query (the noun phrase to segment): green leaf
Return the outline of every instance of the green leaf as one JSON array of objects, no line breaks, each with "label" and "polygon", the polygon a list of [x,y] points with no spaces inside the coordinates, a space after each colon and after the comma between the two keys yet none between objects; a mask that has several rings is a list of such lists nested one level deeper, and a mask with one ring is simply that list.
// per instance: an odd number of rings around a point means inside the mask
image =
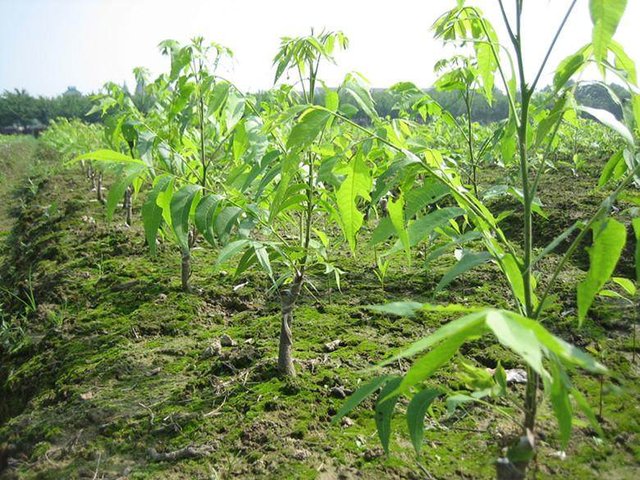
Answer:
[{"label": "green leaf", "polygon": [[336,112],[339,106],[340,100],[339,102],[339,97],[338,93],[334,90],[327,88],[323,91],[325,92],[325,107],[332,112]]},{"label": "green leaf", "polygon": [[228,132],[232,131],[241,119],[244,113],[245,107],[245,99],[238,94],[233,94],[228,94],[224,112],[226,127],[226,131]]},{"label": "green leaf", "polygon": [[242,214],[242,209],[235,206],[227,206],[215,217],[214,230],[216,234],[219,238],[224,239],[229,235],[237,218]]},{"label": "green leaf", "polygon": [[479,74],[482,79],[482,84],[485,96],[490,106],[492,102],[494,83],[494,78],[498,65],[498,64],[493,53],[492,46],[487,42],[480,42],[476,44],[476,56]]},{"label": "green leaf", "polygon": [[600,437],[604,437],[604,433],[594,413],[586,399],[576,388],[571,390],[571,395],[575,401],[578,407],[584,414],[587,418],[592,427]]},{"label": "green leaf", "polygon": [[444,275],[436,287],[434,293],[437,293],[447,286],[456,278],[460,275],[477,266],[490,261],[493,257],[489,252],[466,252],[460,260],[450,269]]},{"label": "green leaf", "polygon": [[567,57],[561,61],[556,70],[553,81],[555,91],[557,92],[564,87],[571,77],[585,66],[589,50],[591,50],[591,45],[586,45],[575,53]]},{"label": "green leaf", "polygon": [[112,163],[122,163],[129,164],[134,163],[146,167],[146,165],[142,160],[133,158],[129,155],[126,155],[116,151],[106,149],[102,149],[84,154],[76,157],[68,163],[71,163],[86,160],[98,161]]},{"label": "green leaf", "polygon": [[133,163],[133,164],[124,165],[118,180],[113,184],[108,193],[106,204],[106,212],[107,220],[110,221],[120,201],[123,197],[126,189],[140,176],[147,171],[146,165]]},{"label": "green leaf", "polygon": [[605,110],[582,106],[578,106],[578,109],[592,116],[606,126],[610,128],[623,137],[623,138],[632,148],[634,145],[634,141],[633,136],[629,129],[611,113]]},{"label": "green leaf", "polygon": [[[526,305],[524,280],[517,261],[513,254],[510,253],[503,256],[500,264],[503,271],[507,277],[515,295],[522,306]],[[535,307],[538,302],[534,292],[532,294],[532,302]],[[532,276],[532,282],[535,289],[535,280]],[[526,275],[531,275],[531,272],[527,272]]]},{"label": "green leaf", "polygon": [[395,229],[389,217],[385,217],[380,220],[378,226],[374,230],[371,235],[369,243],[371,245],[376,245],[385,241],[391,237],[395,233]]},{"label": "green leaf", "polygon": [[633,85],[637,85],[637,72],[635,63],[620,44],[612,40],[609,45],[609,50],[614,53],[615,59],[614,64],[616,69],[624,73],[628,81]]},{"label": "green leaf", "polygon": [[363,224],[364,216],[358,209],[358,199],[362,198],[366,200],[370,200],[370,193],[372,185],[371,171],[367,166],[362,155],[356,154],[350,161],[347,167],[347,175],[342,183],[336,193],[336,201],[342,230],[348,242],[352,252],[355,252],[356,242],[356,236]]},{"label": "green leaf", "polygon": [[336,424],[340,419],[349,413],[361,403],[376,391],[388,382],[392,377],[388,375],[384,375],[375,378],[358,388],[353,394],[349,396],[332,420],[332,424]]},{"label": "green leaf", "polygon": [[637,289],[633,282],[627,278],[619,277],[612,277],[612,281],[619,285],[624,291],[632,297],[635,296]]},{"label": "green leaf", "polygon": [[451,220],[460,216],[466,212],[462,209],[457,207],[445,207],[430,213],[416,220],[409,226],[408,230],[410,245],[413,247],[425,239],[436,229],[446,226]]},{"label": "green leaf", "polygon": [[593,24],[592,39],[595,60],[600,63],[606,60],[607,51],[626,8],[627,0],[590,0],[589,4],[591,19]]},{"label": "green leaf", "polygon": [[393,302],[381,305],[371,305],[367,307],[368,309],[379,313],[395,315],[403,317],[413,317],[417,311],[421,310],[424,304],[418,302],[408,301],[402,302]]},{"label": "green leaf", "polygon": [[424,418],[427,410],[432,403],[441,393],[438,389],[434,389],[426,388],[414,395],[407,408],[406,416],[410,437],[416,453],[420,456],[424,434]]},{"label": "green leaf", "polygon": [[426,181],[425,184],[417,188],[413,188],[409,191],[405,193],[406,205],[406,217],[410,219],[428,205],[431,205],[445,196],[449,193],[449,187],[438,181]]},{"label": "green leaf", "polygon": [[560,433],[560,443],[563,450],[567,447],[571,433],[572,425],[572,418],[573,414],[568,392],[564,377],[565,375],[560,366],[552,362],[552,379],[550,393],[550,400],[559,425]]},{"label": "green leaf", "polygon": [[354,75],[348,74],[345,79],[342,88],[353,98],[360,108],[370,119],[376,119],[377,115],[373,99],[368,89],[362,86]]},{"label": "green leaf", "polygon": [[222,198],[221,196],[212,194],[210,194],[203,197],[199,202],[197,206],[194,218],[194,222],[198,230],[211,245],[216,245],[216,241],[213,226],[214,215]]},{"label": "green leaf", "polygon": [[230,88],[230,84],[227,82],[218,82],[214,87],[210,94],[209,105],[209,109],[211,113],[215,113],[219,110],[226,100],[228,96]]},{"label": "green leaf", "polygon": [[411,261],[411,245],[408,232],[406,228],[406,224],[404,214],[404,197],[401,192],[396,200],[390,199],[387,205],[390,220],[404,248],[407,258]]},{"label": "green leaf", "polygon": [[[624,158],[623,151],[621,150],[612,155],[608,161],[603,169],[598,182],[598,186],[602,187],[607,184],[611,180],[618,180],[622,173],[623,174],[626,169],[626,166],[624,162]],[[621,165],[623,167],[622,172],[618,167]]]},{"label": "green leaf", "polygon": [[397,390],[389,395],[390,397],[394,395],[404,393],[414,386],[426,380],[453,357],[459,349],[462,344],[469,340],[478,336],[484,332],[484,325],[471,323],[465,327],[448,336],[425,355],[414,362],[414,363],[405,375],[400,385]]},{"label": "green leaf", "polygon": [[251,244],[250,240],[246,239],[241,239],[230,243],[226,245],[220,252],[217,259],[216,264],[221,265],[222,264]]},{"label": "green leaf", "polygon": [[593,230],[594,239],[592,247],[589,249],[590,267],[585,280],[579,284],[577,291],[578,313],[579,325],[583,322],[595,296],[612,275],[626,241],[626,230],[623,224],[614,219],[610,218],[594,225]]},{"label": "green leaf", "polygon": [[538,322],[521,316],[512,312],[506,312],[504,313],[530,331],[534,332],[539,341],[546,350],[552,353],[565,362],[590,371],[596,373],[602,374],[607,373],[607,369],[590,355],[584,352],[578,348],[553,335]]},{"label": "green leaf", "polygon": [[379,394],[375,409],[375,421],[379,437],[384,450],[387,455],[389,454],[389,443],[391,431],[391,421],[393,413],[398,396],[388,396],[391,392],[395,391],[402,381],[402,377],[394,377],[387,382]]},{"label": "green leaf", "polygon": [[523,360],[541,376],[547,376],[542,364],[542,352],[540,342],[534,332],[501,311],[493,311],[488,313],[486,319],[486,323],[501,344],[510,349],[520,356]]},{"label": "green leaf", "polygon": [[175,235],[178,244],[182,251],[189,251],[189,220],[192,204],[197,194],[201,191],[201,186],[192,184],[184,186],[174,193],[171,202],[170,207],[172,223],[172,229]]},{"label": "green leaf", "polygon": [[482,311],[473,312],[448,323],[438,329],[430,335],[413,343],[399,353],[380,363],[381,367],[397,361],[398,359],[410,357],[423,351],[447,338],[454,336],[459,333],[476,329],[483,324],[488,310],[480,310]]},{"label": "green leaf", "polygon": [[327,122],[331,117],[331,113],[324,110],[320,110],[315,108],[310,108],[301,114],[296,124],[290,132],[287,142],[287,149],[302,149],[310,145],[324,128]]},{"label": "green leaf", "polygon": [[274,280],[273,272],[270,261],[266,246],[258,242],[254,242],[253,246],[257,260],[261,267],[268,275],[270,279]]},{"label": "green leaf", "polygon": [[156,255],[156,239],[158,230],[162,222],[162,208],[157,205],[157,199],[159,194],[166,189],[171,182],[171,177],[166,174],[155,179],[153,187],[149,193],[141,209],[143,224],[145,232],[145,237],[151,254]]}]

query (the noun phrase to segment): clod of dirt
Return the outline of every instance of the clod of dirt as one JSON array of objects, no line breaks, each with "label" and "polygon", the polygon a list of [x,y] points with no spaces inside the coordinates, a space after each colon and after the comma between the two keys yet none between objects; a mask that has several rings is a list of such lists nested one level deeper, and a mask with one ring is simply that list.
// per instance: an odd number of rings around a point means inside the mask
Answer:
[{"label": "clod of dirt", "polygon": [[324,344],[325,351],[330,352],[332,352],[338,349],[342,344],[342,343],[341,339],[337,339],[335,340]]},{"label": "clod of dirt", "polygon": [[355,423],[350,417],[344,416],[341,421],[341,425],[344,427],[350,427],[354,425]]},{"label": "clod of dirt", "polygon": [[364,452],[364,458],[366,461],[370,461],[383,456],[384,455],[384,451],[380,447],[376,447],[378,448],[369,449]]},{"label": "clod of dirt", "polygon": [[237,342],[228,335],[227,334],[223,334],[220,338],[219,342],[221,346],[227,347],[236,346]]},{"label": "clod of dirt", "polygon": [[169,452],[157,452],[155,448],[148,448],[148,454],[151,459],[155,461],[176,461],[189,458],[201,458],[212,454],[215,449],[215,447],[211,445],[205,445],[197,447],[191,446],[184,447],[184,448]]},{"label": "clod of dirt", "polygon": [[301,461],[306,459],[310,457],[311,456],[311,452],[307,449],[301,448],[302,449],[297,449],[293,452],[292,457],[296,460]]},{"label": "clod of dirt", "polygon": [[80,399],[84,401],[88,401],[94,398],[94,393],[91,391],[90,391],[80,394]]},{"label": "clod of dirt", "polygon": [[215,356],[219,356],[222,350],[221,341],[214,339],[210,345],[206,347],[204,351],[201,353],[200,358],[204,360]]},{"label": "clod of dirt", "polygon": [[344,399],[352,393],[350,390],[346,389],[342,386],[334,386],[336,387],[332,387],[329,393],[330,396],[341,399]]},{"label": "clod of dirt", "polygon": [[255,360],[259,358],[259,353],[254,347],[250,346],[245,347],[234,350],[221,358],[237,369],[246,368],[253,364]]}]

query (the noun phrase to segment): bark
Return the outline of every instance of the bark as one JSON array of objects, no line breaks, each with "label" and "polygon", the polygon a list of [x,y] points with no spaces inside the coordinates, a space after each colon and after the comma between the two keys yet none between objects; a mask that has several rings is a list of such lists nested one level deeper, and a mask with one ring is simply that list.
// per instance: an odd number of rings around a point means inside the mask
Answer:
[{"label": "bark", "polygon": [[524,480],[526,475],[526,470],[522,470],[519,468],[507,458],[499,458],[496,464],[496,480]]},{"label": "bark", "polygon": [[293,312],[303,284],[303,279],[301,275],[296,275],[289,290],[283,292],[281,301],[282,303],[282,317],[279,344],[278,369],[282,375],[292,377],[296,376],[292,353],[293,339],[292,334]]},{"label": "bark", "polygon": [[131,226],[132,220],[132,206],[131,195],[132,197],[131,187],[127,187],[125,191],[124,198],[124,206],[126,217],[125,221],[128,226]]},{"label": "bark", "polygon": [[498,459],[496,465],[496,476],[497,480],[525,480],[530,462],[535,458],[535,440],[533,432],[527,429],[524,435],[521,436],[516,444],[512,446],[504,457]]},{"label": "bark", "polygon": [[98,172],[95,176],[96,182],[96,196],[99,203],[103,204],[105,203],[102,192],[102,172]]},{"label": "bark", "polygon": [[537,411],[537,391],[539,379],[538,375],[530,366],[527,370],[527,380],[525,396],[525,421],[524,425],[525,429],[535,433],[535,422]]}]

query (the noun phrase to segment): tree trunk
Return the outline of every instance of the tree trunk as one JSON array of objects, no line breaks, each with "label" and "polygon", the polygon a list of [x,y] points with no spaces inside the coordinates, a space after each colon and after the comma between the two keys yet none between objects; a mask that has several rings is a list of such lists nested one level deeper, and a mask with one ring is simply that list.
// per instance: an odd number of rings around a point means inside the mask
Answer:
[{"label": "tree trunk", "polygon": [[131,195],[132,197],[131,187],[127,187],[125,191],[124,198],[124,207],[126,216],[125,221],[128,226],[131,226],[132,220],[132,206]]},{"label": "tree trunk", "polygon": [[297,376],[293,362],[292,349],[293,341],[292,334],[293,312],[303,284],[303,277],[296,274],[289,290],[283,292],[281,300],[282,304],[282,318],[279,344],[278,369],[282,375],[292,377]]},{"label": "tree trunk", "polygon": [[517,443],[510,448],[505,457],[499,458],[496,464],[496,476],[497,480],[524,480],[527,474],[527,470],[531,461],[535,455],[535,441],[534,436],[531,430],[527,429],[524,435],[520,437]]},{"label": "tree trunk", "polygon": [[95,174],[96,184],[96,196],[99,203],[104,204],[104,199],[102,193],[102,172],[99,172]]},{"label": "tree trunk", "polygon": [[181,274],[182,290],[187,293],[191,292],[191,289],[189,281],[191,273],[190,260],[191,260],[190,255],[190,250],[186,250],[182,252],[181,270]]}]

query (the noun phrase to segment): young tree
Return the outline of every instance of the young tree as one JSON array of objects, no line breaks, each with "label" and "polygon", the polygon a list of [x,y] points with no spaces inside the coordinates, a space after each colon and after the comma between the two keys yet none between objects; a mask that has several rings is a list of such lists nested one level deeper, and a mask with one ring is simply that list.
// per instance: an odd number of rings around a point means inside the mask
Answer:
[{"label": "young tree", "polygon": [[[527,78],[524,66],[524,34],[521,28],[525,1],[515,0],[514,14],[510,17],[501,0],[499,4],[511,46],[500,44],[494,30],[479,9],[458,1],[458,6],[444,14],[434,25],[436,37],[460,46],[473,56],[479,76],[486,85],[490,76],[497,75],[507,92],[510,108],[509,124],[501,133],[503,164],[516,163],[520,175],[514,188],[519,193],[523,211],[522,242],[507,237],[498,224],[497,218],[481,200],[461,182],[456,165],[439,152],[431,150],[415,152],[394,138],[386,145],[402,154],[426,174],[446,187],[481,240],[482,251],[466,253],[442,279],[447,282],[476,265],[490,261],[497,265],[510,289],[515,310],[507,310],[481,306],[475,307],[449,306],[448,310],[468,312],[386,361],[384,366],[400,358],[423,354],[403,376],[380,376],[355,393],[338,414],[338,419],[369,395],[382,387],[376,406],[378,430],[384,447],[389,448],[390,416],[399,397],[405,395],[411,397],[407,412],[410,434],[416,450],[421,448],[425,412],[438,393],[425,384],[436,370],[447,363],[465,342],[490,333],[505,347],[517,354],[527,366],[527,383],[523,406],[522,436],[497,465],[497,478],[523,478],[535,451],[536,418],[541,386],[547,395],[558,421],[562,448],[566,447],[571,431],[574,402],[592,422],[595,429],[600,429],[584,397],[571,383],[569,371],[577,366],[603,376],[607,371],[604,366],[585,353],[555,336],[542,325],[543,314],[553,302],[549,295],[566,263],[589,233],[594,237],[589,253],[591,266],[585,279],[577,285],[578,322],[582,323],[595,297],[612,275],[626,240],[626,227],[613,217],[613,204],[618,196],[640,173],[636,141],[630,130],[604,111],[579,106],[572,100],[570,78],[591,62],[619,75],[633,93],[638,91],[635,67],[620,45],[611,40],[627,3],[623,0],[589,2],[593,24],[593,41],[562,62],[556,70],[554,78],[555,103],[547,114],[534,118],[532,100],[551,54],[576,4],[572,0],[550,44],[547,54],[534,77]],[[594,215],[564,231],[538,255],[534,254],[536,195],[559,126],[565,117],[577,109],[590,114],[618,132],[626,141],[623,151],[613,157],[602,173],[604,178],[615,182],[615,187]],[[571,244],[549,277],[538,270],[538,262],[569,237]],[[499,367],[492,381],[492,387],[471,397],[471,401],[482,401],[483,397],[506,394],[505,372]],[[400,196],[396,202],[396,233],[405,244],[410,245]],[[403,314],[419,308],[439,310],[437,306],[412,303],[394,303],[380,310]],[[640,97],[632,93],[636,126],[640,121]]]}]

